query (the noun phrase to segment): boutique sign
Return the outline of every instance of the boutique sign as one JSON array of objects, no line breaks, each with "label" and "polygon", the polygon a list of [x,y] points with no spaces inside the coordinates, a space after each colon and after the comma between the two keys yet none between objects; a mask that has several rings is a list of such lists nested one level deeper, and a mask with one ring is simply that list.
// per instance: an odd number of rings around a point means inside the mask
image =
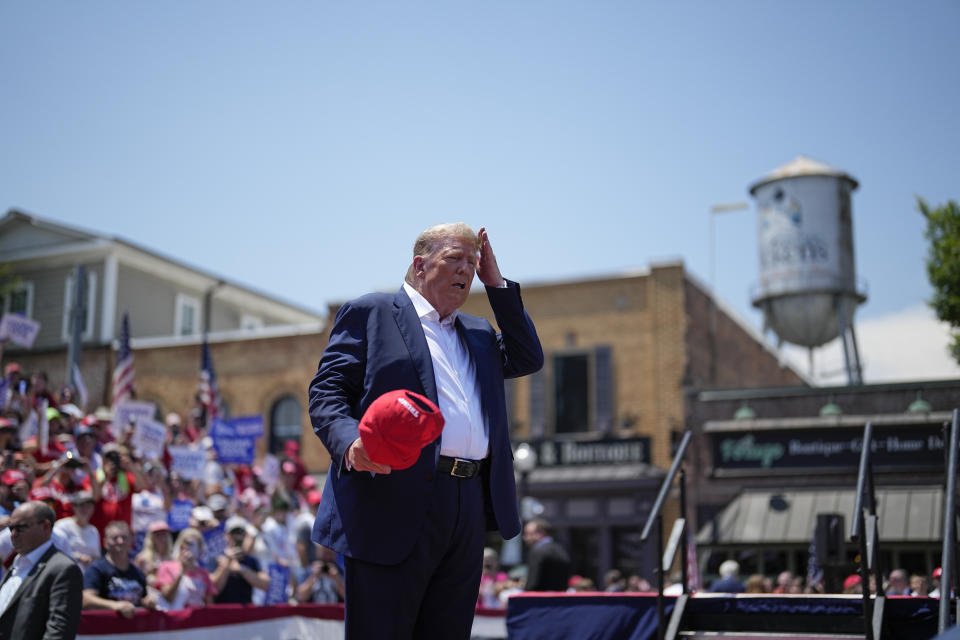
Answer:
[{"label": "boutique sign", "polygon": [[[835,427],[825,428],[723,432],[712,432],[710,436],[714,467],[716,471],[785,470],[824,468],[857,469],[862,448],[863,428]],[[919,425],[874,426],[871,461],[875,467],[917,467],[942,466],[944,462],[944,440],[939,425]]]},{"label": "boutique sign", "polygon": [[562,465],[608,465],[650,463],[650,439],[646,437],[610,439],[583,441],[554,441],[546,440],[530,443],[538,453],[538,465],[544,467]]}]

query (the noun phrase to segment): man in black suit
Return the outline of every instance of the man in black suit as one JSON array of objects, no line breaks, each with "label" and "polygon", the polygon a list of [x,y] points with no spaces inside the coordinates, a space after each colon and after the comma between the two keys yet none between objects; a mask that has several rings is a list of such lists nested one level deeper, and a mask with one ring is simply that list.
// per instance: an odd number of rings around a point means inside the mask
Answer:
[{"label": "man in black suit", "polygon": [[523,534],[524,541],[529,548],[527,566],[528,570],[525,588],[528,591],[566,591],[571,574],[571,560],[565,549],[550,536],[549,524],[544,519],[535,519],[526,523]]},{"label": "man in black suit", "polygon": [[56,519],[54,511],[42,502],[33,501],[24,503],[15,509],[10,519],[11,541],[17,555],[9,571],[0,584],[0,640],[72,640],[76,636],[80,621],[82,602],[82,573],[74,561],[52,545],[51,538],[53,525]]}]

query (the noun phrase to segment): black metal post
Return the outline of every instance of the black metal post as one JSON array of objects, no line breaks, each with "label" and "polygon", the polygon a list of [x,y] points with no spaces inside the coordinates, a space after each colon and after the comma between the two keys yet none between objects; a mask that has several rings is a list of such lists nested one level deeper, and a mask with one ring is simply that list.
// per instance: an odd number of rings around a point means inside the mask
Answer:
[{"label": "black metal post", "polygon": [[658,513],[656,517],[657,541],[657,566],[656,570],[657,574],[658,590],[657,606],[658,626],[658,640],[664,640],[666,629],[664,587],[664,568],[662,563],[663,545],[663,520],[662,515]]},{"label": "black metal post", "polygon": [[[688,582],[689,577],[687,563],[689,548],[688,542],[689,522],[687,520],[688,526],[684,528],[681,547],[682,551],[681,566],[682,594],[689,593]],[[687,515],[686,494],[686,479],[685,466],[681,466],[679,474],[680,502],[680,517],[686,519]]]},{"label": "black metal post", "polygon": [[952,600],[953,573],[955,557],[956,529],[956,497],[958,462],[958,443],[960,443],[960,425],[958,421],[960,410],[954,408],[950,431],[946,480],[946,488],[945,505],[943,519],[943,531],[941,569],[940,602],[938,624],[938,630],[942,633],[949,625]]}]

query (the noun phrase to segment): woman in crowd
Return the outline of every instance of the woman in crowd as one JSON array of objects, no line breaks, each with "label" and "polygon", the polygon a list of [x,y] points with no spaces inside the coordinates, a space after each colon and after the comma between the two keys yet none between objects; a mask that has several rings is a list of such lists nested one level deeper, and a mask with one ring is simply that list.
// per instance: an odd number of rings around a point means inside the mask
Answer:
[{"label": "woman in crowd", "polygon": [[135,558],[134,563],[145,575],[147,582],[148,588],[155,588],[157,573],[161,564],[174,560],[172,535],[170,528],[165,520],[156,520],[148,525],[147,532],[143,549]]},{"label": "woman in crowd", "polygon": [[201,607],[211,603],[214,595],[214,587],[209,574],[198,562],[204,551],[204,542],[201,532],[194,528],[187,528],[180,532],[174,548],[174,560],[162,563],[159,568],[155,585],[160,593],[156,607],[161,610],[178,610],[190,607]]}]

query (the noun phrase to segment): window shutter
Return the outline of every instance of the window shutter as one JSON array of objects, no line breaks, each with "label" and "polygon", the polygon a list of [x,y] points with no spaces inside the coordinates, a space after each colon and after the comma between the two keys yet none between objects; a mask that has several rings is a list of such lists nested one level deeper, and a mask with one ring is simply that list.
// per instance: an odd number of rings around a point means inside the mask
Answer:
[{"label": "window shutter", "polygon": [[601,433],[607,434],[612,431],[613,423],[613,392],[612,348],[608,345],[600,345],[595,348],[594,357],[594,428]]}]

